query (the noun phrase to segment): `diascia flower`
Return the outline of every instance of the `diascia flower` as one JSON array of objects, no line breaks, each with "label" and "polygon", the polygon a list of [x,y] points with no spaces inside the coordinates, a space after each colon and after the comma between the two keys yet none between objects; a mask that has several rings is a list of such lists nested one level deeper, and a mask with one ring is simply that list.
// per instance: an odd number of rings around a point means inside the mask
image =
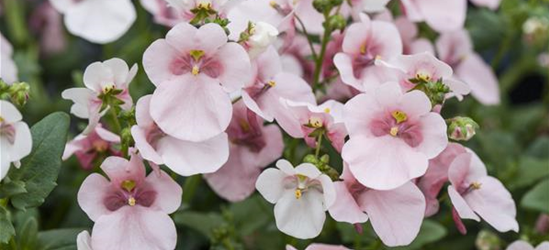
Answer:
[{"label": "diascia flower", "polygon": [[500,181],[493,177],[487,175],[487,171],[485,166],[477,155],[470,151],[456,157],[450,166],[448,174],[451,185],[448,188],[448,193],[453,205],[454,220],[460,232],[465,233],[466,231],[465,227],[459,218],[476,220],[474,221],[480,221],[480,217],[497,230],[501,232],[512,231],[518,232],[519,226],[516,220],[516,206],[509,192]]},{"label": "diascia flower", "polygon": [[0,78],[8,84],[10,84],[17,81],[18,77],[17,76],[17,68],[12,58],[13,48],[6,38],[0,33],[0,61],[1,65]]},{"label": "diascia flower", "polygon": [[282,156],[284,145],[280,128],[274,124],[264,126],[262,120],[246,108],[241,100],[233,105],[234,109],[233,113],[233,117],[227,131],[230,143],[230,152],[228,161],[215,173],[205,174],[204,177],[212,189],[220,196],[232,202],[242,201],[255,191],[255,183],[262,169]]},{"label": "diascia flower", "polygon": [[78,203],[91,220],[95,222],[92,233],[90,244],[92,249],[135,249],[144,250],[155,249],[170,250],[175,248],[177,238],[175,225],[168,215],[178,209],[181,203],[182,190],[180,186],[167,175],[164,171],[154,172],[147,176],[141,157],[132,153],[130,161],[123,158],[113,156],[106,159],[100,167],[107,175],[109,180],[97,173],[93,173],[85,179],[78,193]]},{"label": "diascia flower", "polygon": [[430,27],[439,32],[455,30],[463,27],[465,21],[467,5],[467,0],[447,0],[443,1],[433,0],[400,0],[401,3],[407,18],[408,18],[412,21],[417,22],[425,21]]},{"label": "diascia flower", "polygon": [[23,122],[21,114],[14,105],[9,102],[0,99],[0,180],[2,180],[7,174],[11,164],[13,162],[15,167],[19,168],[21,159],[30,154],[32,147],[32,140],[29,128],[25,122]]},{"label": "diascia flower", "polygon": [[113,147],[114,144],[119,144],[121,140],[119,136],[103,128],[101,124],[98,124],[92,132],[87,135],[81,134],[76,137],[66,145],[62,158],[64,160],[66,160],[74,154],[78,159],[82,167],[87,170],[92,170],[94,162],[98,157],[109,155],[120,155],[120,152]]},{"label": "diascia flower", "polygon": [[334,203],[336,196],[333,183],[327,175],[321,173],[314,165],[307,163],[300,164],[294,169],[290,162],[283,160],[279,160],[276,164],[278,169],[272,168],[265,170],[259,177],[256,183],[256,188],[267,201],[275,204],[274,212],[276,224],[279,230],[291,236],[301,239],[308,239],[313,238],[319,235],[322,229],[326,216],[325,211]]},{"label": "diascia flower", "polygon": [[492,105],[499,104],[500,100],[498,81],[496,76],[489,65],[483,60],[481,56],[474,52],[472,42],[467,31],[463,29],[442,33],[436,41],[436,46],[438,53],[440,59],[452,67],[455,71],[456,77],[466,82],[471,89],[471,94],[484,105]]},{"label": "diascia flower", "polygon": [[549,250],[549,242],[547,241],[545,241],[541,243],[535,248],[530,244],[527,242],[520,240],[518,240],[514,242],[507,247],[506,250]]},{"label": "diascia flower", "polygon": [[136,12],[135,8],[130,0],[50,0],[54,8],[64,15],[64,23],[70,33],[83,38],[91,42],[103,44],[115,41],[128,31],[136,18]]},{"label": "diascia flower", "polygon": [[62,98],[75,102],[71,108],[71,113],[80,118],[89,119],[89,124],[82,134],[87,134],[93,131],[102,116],[114,105],[119,105],[122,109],[127,110],[131,109],[133,102],[129,92],[129,85],[135,76],[138,70],[136,63],[130,70],[127,64],[122,60],[118,58],[114,58],[103,62],[96,62],[89,65],[84,72],[83,81],[86,88],[71,88],[62,92]]},{"label": "diascia flower", "polygon": [[382,58],[388,60],[398,55],[402,54],[402,42],[398,31],[393,24],[385,21],[370,20],[367,15],[361,14],[361,22],[354,23],[347,28],[342,46],[342,51],[334,56],[334,63],[340,73],[341,78],[343,82],[361,91],[365,91],[367,83],[364,78],[375,68],[374,63],[376,59]]},{"label": "diascia flower", "polygon": [[446,125],[444,119],[438,114],[431,111],[431,103],[424,93],[416,90],[403,94],[399,84],[394,82],[384,84],[372,91],[357,96],[346,103],[344,111],[344,121],[351,140],[345,143],[342,152],[342,157],[349,165],[350,170],[359,182],[368,187],[381,190],[388,190],[396,188],[415,178],[421,176],[426,172],[428,165],[428,160],[437,156],[447,145]]},{"label": "diascia flower", "polygon": [[164,164],[172,170],[180,175],[187,176],[202,173],[211,173],[217,171],[227,160],[229,156],[228,138],[226,133],[222,133],[210,139],[200,142],[196,142],[181,140],[164,133],[157,125],[152,118],[150,114],[150,107],[151,95],[146,95],[139,99],[136,106],[136,118],[137,124],[132,127],[131,132],[135,141],[135,145],[145,159],[158,165]]},{"label": "diascia flower", "polygon": [[344,181],[338,181],[334,183],[336,194],[336,202],[329,209],[330,215],[337,221],[350,223],[352,224],[365,223],[369,218],[373,228],[384,244],[391,247],[396,246],[408,245],[413,241],[419,232],[424,217],[425,205],[425,199],[420,189],[411,182],[408,182],[398,188],[390,190],[378,190],[367,188],[356,180],[345,165],[341,178]]},{"label": "diascia flower", "polygon": [[251,81],[246,85],[242,94],[242,98],[247,107],[261,117],[270,122],[275,119],[284,130],[293,137],[299,138],[302,137],[301,132],[296,127],[295,118],[286,106],[285,100],[296,100],[313,104],[317,104],[311,88],[304,80],[297,76],[290,73],[283,72],[279,55],[273,47],[271,47],[255,59],[253,65],[253,73]]},{"label": "diascia flower", "polygon": [[157,87],[151,99],[151,116],[160,128],[166,133],[178,139],[198,142],[212,138],[222,133],[227,127],[231,119],[232,111],[231,101],[228,94],[241,88],[250,74],[250,63],[248,54],[243,47],[236,43],[229,42],[224,30],[219,25],[211,23],[202,26],[198,29],[187,23],[180,23],[167,33],[166,38],[157,40],[147,48],[143,57],[143,64],[146,72],[150,79]]}]

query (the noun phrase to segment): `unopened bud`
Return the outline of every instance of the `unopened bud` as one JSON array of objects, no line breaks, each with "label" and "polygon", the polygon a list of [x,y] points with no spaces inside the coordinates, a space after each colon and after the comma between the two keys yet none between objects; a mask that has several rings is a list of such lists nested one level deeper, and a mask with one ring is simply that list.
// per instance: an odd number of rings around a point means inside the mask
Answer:
[{"label": "unopened bud", "polygon": [[325,24],[329,30],[339,30],[343,31],[345,29],[347,22],[346,24],[346,20],[341,14],[337,14],[329,17]]},{"label": "unopened bud", "polygon": [[247,42],[249,46],[248,54],[253,58],[258,55],[265,51],[271,44],[275,42],[277,37],[279,33],[275,27],[270,24],[263,22],[258,22],[253,25],[253,28]]},{"label": "unopened bud", "polygon": [[483,231],[480,231],[475,242],[477,249],[482,250],[499,250],[501,249],[500,245],[500,241],[499,237],[495,234],[491,232],[486,230],[481,230]]},{"label": "unopened bud", "polygon": [[27,101],[29,97],[30,87],[26,82],[20,82],[18,83],[14,83],[9,87],[8,92],[10,96],[11,101],[17,105],[20,106],[24,106]]},{"label": "unopened bud", "polygon": [[313,6],[318,12],[323,13],[328,10],[332,7],[331,1],[329,0],[314,0],[313,2]]},{"label": "unopened bud", "polygon": [[451,119],[450,118],[450,122],[448,126],[448,136],[452,139],[458,141],[466,141],[472,138],[476,134],[476,130],[479,129],[479,125],[472,119],[468,117],[456,117]]}]

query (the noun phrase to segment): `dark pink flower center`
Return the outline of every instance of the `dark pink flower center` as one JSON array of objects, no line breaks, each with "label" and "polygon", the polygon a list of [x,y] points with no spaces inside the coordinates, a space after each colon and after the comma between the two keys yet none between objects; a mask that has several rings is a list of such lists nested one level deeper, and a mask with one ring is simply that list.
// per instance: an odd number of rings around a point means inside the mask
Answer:
[{"label": "dark pink flower center", "polygon": [[[247,147],[253,152],[260,152],[266,145],[265,139],[262,132],[260,128],[260,124],[257,123],[257,118],[255,114],[251,110],[247,110],[247,119],[242,118],[232,121],[239,124],[232,124],[228,129],[228,133],[230,141],[235,144]],[[248,121],[256,121],[255,123]]]},{"label": "dark pink flower center", "polygon": [[13,125],[4,122],[2,117],[0,117],[0,137],[6,138],[9,143],[12,144],[16,141],[15,140],[16,131]]},{"label": "dark pink flower center", "polygon": [[403,140],[412,147],[418,146],[423,140],[420,123],[409,119],[406,114],[400,111],[396,110],[394,111],[385,113],[380,115],[381,119],[375,119],[371,122],[370,127],[371,133],[375,136],[379,137],[388,135],[399,138]]},{"label": "dark pink flower center", "polygon": [[204,54],[204,52],[200,50],[192,50],[192,51],[184,55],[179,56],[173,59],[170,65],[170,71],[175,75],[182,75],[192,73],[190,74],[197,75],[203,73],[212,78],[216,78],[222,73],[223,69],[223,65],[215,58],[211,56]]},{"label": "dark pink flower center", "polygon": [[145,207],[150,207],[154,202],[156,198],[157,193],[151,186],[146,183],[140,183],[139,185],[132,188],[122,187],[123,185],[119,187],[112,187],[108,195],[105,196],[103,202],[106,208],[111,211],[115,211],[119,209],[124,206],[132,206],[139,205]]}]

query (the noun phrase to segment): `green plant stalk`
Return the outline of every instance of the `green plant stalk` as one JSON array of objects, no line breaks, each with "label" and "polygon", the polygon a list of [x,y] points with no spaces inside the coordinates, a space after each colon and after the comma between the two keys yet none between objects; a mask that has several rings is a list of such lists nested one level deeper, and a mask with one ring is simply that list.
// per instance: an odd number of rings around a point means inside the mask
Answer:
[{"label": "green plant stalk", "polygon": [[310,48],[313,56],[313,58],[316,62],[316,60],[318,56],[314,48],[313,43],[310,38],[310,36],[304,24],[300,18],[298,17],[300,16],[295,15],[296,20],[298,21],[302,29],[304,34],[306,37]]},{"label": "green plant stalk", "polygon": [[324,133],[320,133],[320,135],[318,137],[315,153],[315,158],[318,159],[320,153],[320,149],[322,144],[322,141]]},{"label": "green plant stalk", "polygon": [[[325,28],[321,43],[321,50],[319,56],[316,58],[315,63],[315,68],[313,76],[313,90],[315,90],[319,87],[319,83],[320,75],[322,69],[322,65],[324,60],[325,55],[328,42],[330,38],[331,33],[331,29],[329,27],[325,27]],[[324,12],[324,18],[325,22],[328,20],[329,16],[330,10],[328,10]]]}]

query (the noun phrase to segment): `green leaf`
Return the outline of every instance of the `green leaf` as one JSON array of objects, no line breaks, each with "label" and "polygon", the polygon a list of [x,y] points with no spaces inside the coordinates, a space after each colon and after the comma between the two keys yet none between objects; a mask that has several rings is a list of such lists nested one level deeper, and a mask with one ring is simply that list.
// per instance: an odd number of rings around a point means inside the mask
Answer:
[{"label": "green leaf", "polygon": [[5,178],[3,182],[4,183],[0,183],[0,198],[4,198],[9,197],[20,194],[26,193],[27,191],[25,188],[25,183],[21,181],[12,181],[8,179],[10,178]]},{"label": "green leaf", "polygon": [[38,234],[38,246],[40,246],[39,250],[76,250],[76,241],[77,235],[85,229],[71,228],[69,229],[59,229],[53,230],[43,231]]},{"label": "green leaf", "polygon": [[520,158],[517,170],[510,180],[509,187],[512,188],[518,188],[528,186],[545,177],[549,176],[549,159],[540,159],[527,156],[524,156]]},{"label": "green leaf", "polygon": [[9,211],[4,207],[0,205],[0,243],[7,243],[12,237],[15,233],[15,230],[11,220],[11,216]]},{"label": "green leaf", "polygon": [[403,249],[409,250],[422,249],[423,246],[430,243],[435,242],[446,236],[447,232],[444,226],[437,222],[430,220],[425,220],[422,225],[419,233],[415,240],[408,246],[395,248],[393,249],[405,250]]},{"label": "green leaf", "polygon": [[260,195],[255,195],[241,202],[235,203],[231,205],[230,210],[232,212],[233,218],[238,234],[245,236],[249,235],[257,231],[258,229],[263,228],[271,221],[272,211],[271,205],[264,199]]},{"label": "green leaf", "polygon": [[26,250],[31,250],[35,249],[38,232],[38,224],[37,220],[33,217],[28,217],[28,218],[18,231],[17,235],[19,247],[19,249]]},{"label": "green leaf", "polygon": [[538,184],[525,195],[521,201],[521,206],[530,209],[540,211],[540,212],[549,214],[549,179],[546,180]]},{"label": "green leaf", "polygon": [[10,180],[20,181],[24,182],[27,192],[15,195],[11,199],[12,205],[17,208],[24,209],[41,205],[49,194],[57,184],[56,183],[61,165],[61,157],[64,150],[69,124],[69,116],[62,112],[56,112],[48,116],[36,124],[31,128],[31,132],[33,140],[33,146],[31,154],[23,159],[22,166],[18,169],[13,169],[9,173]]},{"label": "green leaf", "polygon": [[174,214],[173,219],[176,225],[181,225],[186,226],[199,232],[207,237],[211,237],[212,230],[223,225],[225,223],[223,218],[220,214],[212,213],[204,213],[188,211],[180,212]]},{"label": "green leaf", "polygon": [[526,152],[529,156],[536,157],[542,159],[549,159],[549,153],[548,155],[549,149],[549,136],[542,136],[538,138],[537,138],[528,148]]}]

